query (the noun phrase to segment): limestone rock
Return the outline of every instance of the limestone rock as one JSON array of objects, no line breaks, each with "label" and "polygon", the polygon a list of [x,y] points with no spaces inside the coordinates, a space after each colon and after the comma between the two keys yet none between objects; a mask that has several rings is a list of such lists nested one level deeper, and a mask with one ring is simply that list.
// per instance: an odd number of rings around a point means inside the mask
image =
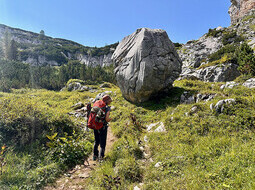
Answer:
[{"label": "limestone rock", "polygon": [[86,86],[83,86],[81,83],[77,82],[73,82],[69,84],[68,83],[67,90],[70,91],[81,91],[81,92],[90,90],[90,88]]},{"label": "limestone rock", "polygon": [[250,88],[255,88],[255,78],[252,78],[248,80],[243,83],[243,86]]},{"label": "limestone rock", "polygon": [[140,189],[137,185],[136,187],[135,185],[134,190],[140,190]]},{"label": "limestone rock", "polygon": [[71,107],[75,110],[80,109],[84,107],[84,104],[81,102],[79,102],[77,103]]},{"label": "limestone rock", "polygon": [[166,132],[165,126],[164,126],[163,122],[160,122],[160,125],[153,131],[156,132]]},{"label": "limestone rock", "polygon": [[206,102],[211,100],[217,95],[215,94],[197,94],[196,99],[196,103],[197,103],[201,101],[206,101]]},{"label": "limestone rock", "polygon": [[231,5],[228,12],[229,12],[231,19],[231,24],[235,24],[236,23],[242,18],[247,15],[252,11],[255,9],[255,1],[253,0],[231,0]]},{"label": "limestone rock", "polygon": [[157,162],[154,167],[159,168],[162,164],[162,162]]},{"label": "limestone rock", "polygon": [[226,82],[226,84],[221,86],[220,89],[224,90],[222,89],[226,88],[232,88],[230,89],[234,88],[234,87],[239,85],[240,84],[233,81],[229,82]]},{"label": "limestone rock", "polygon": [[100,88],[111,88],[111,85],[109,83],[105,83],[101,85],[100,84]]},{"label": "limestone rock", "polygon": [[224,82],[233,80],[237,77],[240,76],[240,73],[237,68],[239,66],[231,63],[225,63],[227,64],[223,64],[220,66],[210,66],[205,68],[197,69],[199,70],[194,69],[192,70],[190,69],[187,73],[187,71],[181,74],[181,79],[187,79],[192,77],[203,81],[212,82]]},{"label": "limestone rock", "polygon": [[103,98],[104,95],[108,95],[112,94],[112,91],[107,91],[97,94],[96,98],[91,102],[94,102]]},{"label": "limestone rock", "polygon": [[181,96],[180,101],[180,103],[186,104],[190,104],[195,102],[195,98],[194,95],[189,94],[189,92],[185,91],[184,92]]},{"label": "limestone rock", "polygon": [[224,105],[226,104],[229,105],[227,104],[232,104],[236,102],[235,99],[224,99],[226,100],[221,100],[217,102],[215,106],[212,104],[210,105],[210,109],[213,110],[214,110],[219,113],[222,113],[224,109]]},{"label": "limestone rock", "polygon": [[134,103],[138,103],[146,101],[152,96],[170,87],[174,81],[179,75],[181,71],[182,64],[173,44],[169,39],[167,34],[164,30],[158,29],[141,28],[132,34],[124,38],[117,47],[112,57],[116,67],[115,71],[117,83],[121,90],[123,97]]}]

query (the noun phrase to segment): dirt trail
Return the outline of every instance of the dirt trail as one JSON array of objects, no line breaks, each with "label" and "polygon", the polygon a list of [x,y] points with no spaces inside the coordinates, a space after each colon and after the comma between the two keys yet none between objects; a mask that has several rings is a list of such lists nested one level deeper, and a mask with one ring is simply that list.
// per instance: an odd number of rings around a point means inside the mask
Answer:
[{"label": "dirt trail", "polygon": [[[74,169],[69,171],[57,180],[53,185],[45,187],[44,190],[82,190],[86,189],[86,179],[90,177],[90,173],[98,166],[98,162],[92,160],[93,156],[92,153],[88,159],[89,164],[89,166],[87,162],[84,163],[84,165],[77,165]],[[106,150],[106,155],[110,150],[115,140],[115,137],[114,137],[110,127],[108,129],[107,139]]]}]

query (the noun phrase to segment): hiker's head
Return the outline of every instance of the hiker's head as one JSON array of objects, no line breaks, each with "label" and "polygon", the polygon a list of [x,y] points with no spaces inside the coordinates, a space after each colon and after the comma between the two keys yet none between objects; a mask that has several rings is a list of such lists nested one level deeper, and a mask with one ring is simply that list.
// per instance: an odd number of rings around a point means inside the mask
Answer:
[{"label": "hiker's head", "polygon": [[104,95],[102,99],[104,103],[105,102],[107,105],[111,105],[110,104],[112,101],[111,97],[108,95]]}]

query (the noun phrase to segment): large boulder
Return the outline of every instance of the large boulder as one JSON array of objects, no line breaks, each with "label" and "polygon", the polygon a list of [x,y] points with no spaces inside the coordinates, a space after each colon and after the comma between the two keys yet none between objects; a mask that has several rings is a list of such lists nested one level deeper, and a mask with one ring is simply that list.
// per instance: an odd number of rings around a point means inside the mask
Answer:
[{"label": "large boulder", "polygon": [[152,96],[170,87],[174,81],[178,77],[181,72],[182,64],[173,44],[168,37],[167,33],[163,30],[159,29],[154,29],[142,28],[137,30],[134,33],[124,38],[117,47],[112,57],[116,67],[115,71],[117,83],[120,88],[124,98],[134,103],[138,103],[146,101]]}]

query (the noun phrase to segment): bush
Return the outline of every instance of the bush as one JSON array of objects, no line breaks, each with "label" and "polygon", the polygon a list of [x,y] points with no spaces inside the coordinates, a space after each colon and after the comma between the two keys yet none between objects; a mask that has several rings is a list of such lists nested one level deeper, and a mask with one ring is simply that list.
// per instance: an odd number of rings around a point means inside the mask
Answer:
[{"label": "bush", "polygon": [[237,63],[238,61],[239,66],[238,68],[242,74],[250,74],[254,76],[255,74],[255,57],[253,49],[246,43],[243,43],[236,51]]},{"label": "bush", "polygon": [[208,34],[207,32],[207,37],[213,36],[211,37],[217,37],[219,33],[220,34],[223,32],[221,30],[217,30],[216,28],[214,29],[209,29]]},{"label": "bush", "polygon": [[56,161],[61,163],[66,166],[71,167],[75,166],[77,164],[82,164],[88,157],[91,151],[92,145],[88,140],[84,139],[82,140],[79,135],[74,132],[73,133],[70,137],[66,132],[64,137],[59,137],[57,133],[55,133],[51,136],[47,136],[50,141],[50,142],[47,143],[47,146],[50,147],[53,153],[53,157]]},{"label": "bush", "polygon": [[223,45],[231,44],[232,42],[237,43],[242,42],[240,41],[244,41],[244,38],[238,35],[237,35],[236,31],[232,31],[234,32],[230,32],[224,33],[222,40]]},{"label": "bush", "polygon": [[208,56],[209,62],[214,62],[212,61],[220,60],[223,56],[227,54],[229,55],[233,58],[232,61],[234,64],[235,62],[234,56],[231,56],[232,55],[234,54],[237,47],[238,46],[233,44],[229,44],[225,46],[220,49],[216,52]]}]

